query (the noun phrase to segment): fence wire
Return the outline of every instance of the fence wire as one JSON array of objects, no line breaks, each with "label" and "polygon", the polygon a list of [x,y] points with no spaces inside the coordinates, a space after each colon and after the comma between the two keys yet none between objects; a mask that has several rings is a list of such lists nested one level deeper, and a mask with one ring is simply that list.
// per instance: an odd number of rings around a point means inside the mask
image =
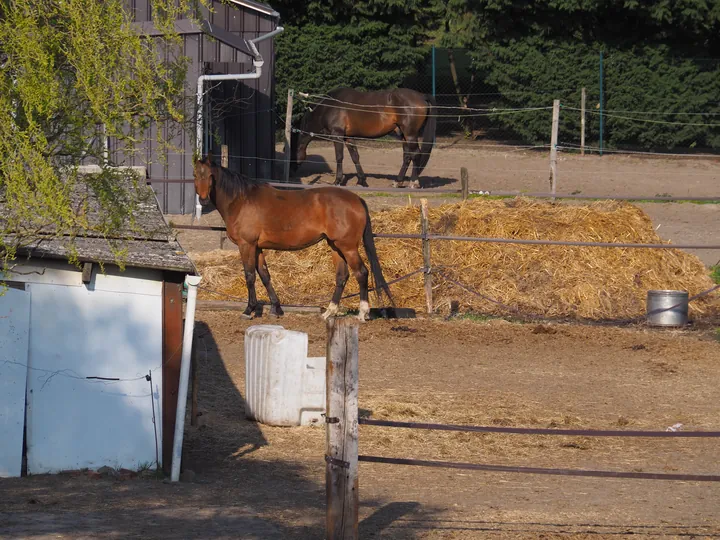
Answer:
[{"label": "fence wire", "polygon": [[593,470],[523,467],[436,461],[401,458],[395,458],[375,456],[359,455],[357,460],[361,462],[443,468],[474,470],[491,472],[536,474],[570,476],[595,477],[654,480],[690,481],[701,482],[720,482],[720,476],[714,475],[679,474],[669,473],[622,472]]}]

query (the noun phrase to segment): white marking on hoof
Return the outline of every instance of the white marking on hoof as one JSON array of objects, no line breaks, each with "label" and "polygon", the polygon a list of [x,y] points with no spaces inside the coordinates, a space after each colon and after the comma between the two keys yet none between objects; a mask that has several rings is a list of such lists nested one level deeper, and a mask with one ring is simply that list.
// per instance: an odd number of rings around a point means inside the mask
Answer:
[{"label": "white marking on hoof", "polygon": [[338,310],[338,305],[333,302],[331,302],[325,312],[323,313],[322,318],[326,320],[331,316],[333,316],[337,314]]},{"label": "white marking on hoof", "polygon": [[409,187],[412,189],[418,189],[420,186],[419,181],[416,180],[416,181],[411,182]]},{"label": "white marking on hoof", "polygon": [[392,186],[392,188],[396,188],[401,187],[397,181],[393,181]]},{"label": "white marking on hoof", "polygon": [[362,301],[360,302],[358,318],[361,322],[367,320],[367,315],[368,315],[370,311],[370,307],[368,302],[366,301]]}]

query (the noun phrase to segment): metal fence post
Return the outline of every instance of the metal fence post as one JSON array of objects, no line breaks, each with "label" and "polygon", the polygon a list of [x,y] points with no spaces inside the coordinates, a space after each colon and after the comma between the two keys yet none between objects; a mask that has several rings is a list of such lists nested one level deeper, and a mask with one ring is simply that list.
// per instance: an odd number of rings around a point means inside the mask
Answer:
[{"label": "metal fence post", "polygon": [[434,98],[436,95],[436,49],[435,45],[432,45],[432,94]]},{"label": "metal fence post", "polygon": [[603,101],[604,95],[603,89],[604,85],[603,62],[603,51],[600,51],[599,68],[599,84],[600,82],[599,92],[600,96],[599,101],[599,153],[602,157],[603,149],[603,111],[604,105]]},{"label": "metal fence post", "polygon": [[586,106],[586,88],[582,86],[581,97],[581,136],[580,140],[581,154],[583,157],[585,154],[585,144],[586,122],[586,116],[585,112]]}]

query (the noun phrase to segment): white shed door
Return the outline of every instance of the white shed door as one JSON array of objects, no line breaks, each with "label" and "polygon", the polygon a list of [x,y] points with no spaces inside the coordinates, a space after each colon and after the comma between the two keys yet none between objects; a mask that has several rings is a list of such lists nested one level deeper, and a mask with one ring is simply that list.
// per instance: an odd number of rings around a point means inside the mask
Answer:
[{"label": "white shed door", "polygon": [[30,316],[30,301],[29,294],[23,290],[8,288],[0,298],[0,477],[16,477],[21,476],[25,411],[25,397],[27,373],[29,326]]},{"label": "white shed door", "polygon": [[[140,294],[44,284],[31,284],[31,333],[29,363],[33,371],[28,379],[27,444],[27,465],[29,475],[85,468],[95,469],[105,465],[135,469],[140,465],[155,463],[156,439],[153,421],[153,404],[157,429],[157,453],[162,456],[160,412],[162,348],[162,299],[160,294]],[[145,377],[152,370],[152,389]],[[128,280],[127,289],[139,289]]]}]

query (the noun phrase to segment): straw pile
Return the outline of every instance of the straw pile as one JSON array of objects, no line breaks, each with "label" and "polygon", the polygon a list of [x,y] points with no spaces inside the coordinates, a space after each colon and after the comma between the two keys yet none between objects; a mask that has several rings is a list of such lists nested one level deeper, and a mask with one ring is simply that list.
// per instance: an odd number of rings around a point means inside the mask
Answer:
[{"label": "straw pile", "polygon": [[[644,315],[647,290],[652,289],[683,289],[693,295],[714,285],[698,257],[679,250],[600,248],[475,243],[450,241],[434,241],[431,246],[433,266],[441,266],[448,275],[469,287],[526,313],[557,317],[573,317],[593,319],[614,319]],[[648,216],[640,208],[628,203],[606,201],[583,205],[565,205],[518,198],[501,200],[474,199],[463,203],[449,204],[430,209],[430,227],[433,234],[468,236],[637,243],[661,243]],[[283,303],[326,305],[334,288],[334,273],[329,248],[323,243],[295,252],[267,252],[267,259],[274,285]],[[237,252],[217,251],[191,254],[203,275],[204,287],[242,298],[248,297]],[[414,271],[423,265],[420,240],[376,239],[381,266],[388,281]],[[474,311],[491,314],[510,314],[507,310],[462,290],[435,275],[433,292],[436,309],[442,313],[448,313],[451,300],[460,300],[461,311]],[[373,232],[398,233],[420,233],[420,212],[418,206],[408,206],[372,213]],[[396,305],[423,310],[425,305],[422,273],[391,286]],[[706,297],[691,304],[691,314],[696,317],[717,310]],[[344,293],[357,292],[357,284],[352,276]],[[357,307],[357,297],[343,302],[346,307]],[[201,298],[223,298],[203,291]],[[265,292],[258,278],[258,293],[262,298]]]}]

